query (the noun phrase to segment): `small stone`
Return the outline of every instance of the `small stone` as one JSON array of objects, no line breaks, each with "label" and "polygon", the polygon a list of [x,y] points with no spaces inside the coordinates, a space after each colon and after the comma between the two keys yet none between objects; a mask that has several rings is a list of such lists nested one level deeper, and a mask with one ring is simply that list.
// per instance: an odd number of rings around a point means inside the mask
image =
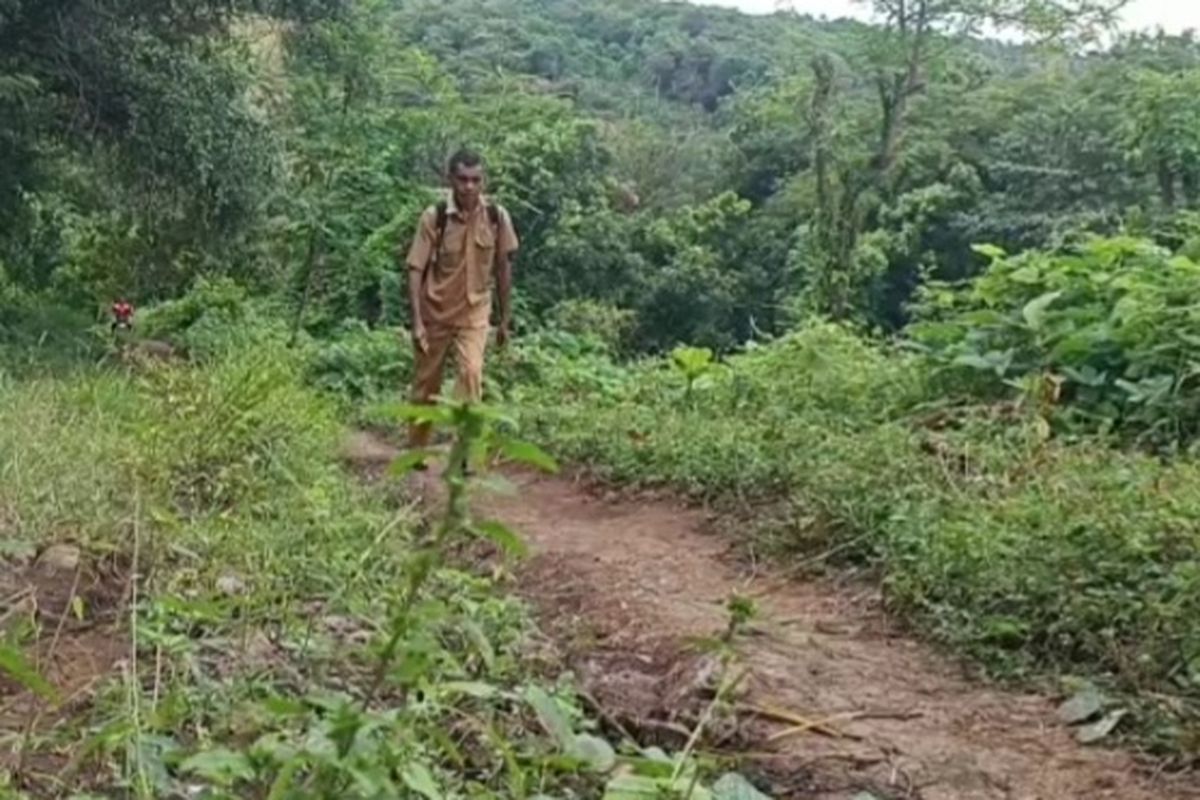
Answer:
[{"label": "small stone", "polygon": [[81,550],[76,546],[64,544],[55,544],[47,548],[37,560],[37,566],[52,572],[72,572],[78,569],[81,558]]}]

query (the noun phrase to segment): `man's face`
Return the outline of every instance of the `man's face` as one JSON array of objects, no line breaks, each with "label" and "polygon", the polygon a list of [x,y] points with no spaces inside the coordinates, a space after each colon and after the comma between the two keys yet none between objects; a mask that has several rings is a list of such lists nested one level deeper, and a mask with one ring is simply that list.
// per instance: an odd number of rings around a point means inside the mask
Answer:
[{"label": "man's face", "polygon": [[484,172],[482,166],[468,166],[458,165],[453,169],[450,179],[456,200],[461,204],[471,207],[478,201],[484,187]]}]

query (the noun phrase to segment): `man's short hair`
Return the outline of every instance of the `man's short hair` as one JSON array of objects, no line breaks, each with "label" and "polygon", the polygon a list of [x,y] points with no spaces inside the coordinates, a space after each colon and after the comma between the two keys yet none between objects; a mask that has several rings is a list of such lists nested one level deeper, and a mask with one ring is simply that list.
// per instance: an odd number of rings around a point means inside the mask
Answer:
[{"label": "man's short hair", "polygon": [[482,156],[478,152],[468,149],[460,149],[450,157],[447,168],[448,174],[453,175],[459,167],[482,167],[484,163]]}]

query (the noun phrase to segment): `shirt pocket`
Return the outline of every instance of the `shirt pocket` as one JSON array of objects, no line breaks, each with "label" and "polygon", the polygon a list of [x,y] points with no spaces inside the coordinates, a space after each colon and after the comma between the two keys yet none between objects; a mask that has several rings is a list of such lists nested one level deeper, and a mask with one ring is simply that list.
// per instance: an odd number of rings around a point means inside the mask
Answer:
[{"label": "shirt pocket", "polygon": [[469,291],[476,300],[489,290],[496,248],[496,240],[495,235],[490,226],[481,225],[477,227],[473,235],[474,255],[470,277]]},{"label": "shirt pocket", "polygon": [[495,233],[490,225],[481,225],[476,227],[474,234],[474,242],[478,254],[482,256],[489,256],[495,251],[496,245],[496,238]]},{"label": "shirt pocket", "polygon": [[468,240],[467,227],[453,220],[449,220],[443,234],[438,254],[437,261],[443,272],[452,271],[456,265],[460,265],[465,255],[466,244]]}]

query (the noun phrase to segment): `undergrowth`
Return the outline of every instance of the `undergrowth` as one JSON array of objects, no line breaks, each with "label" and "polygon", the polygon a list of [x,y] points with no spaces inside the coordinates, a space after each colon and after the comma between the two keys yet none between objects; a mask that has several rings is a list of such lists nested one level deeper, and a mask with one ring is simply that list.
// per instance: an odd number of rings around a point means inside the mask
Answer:
[{"label": "undergrowth", "polygon": [[[344,401],[312,389],[312,347],[286,348],[266,327],[229,332],[228,342],[254,340],[255,348],[215,344],[197,363],[175,362],[18,381],[0,376],[0,590],[30,586],[34,602],[0,618],[0,797],[246,798],[632,798],[645,791],[683,798],[762,797],[734,773],[708,789],[709,762],[606,741],[577,698],[570,679],[531,651],[531,627],[522,605],[497,590],[496,577],[454,559],[460,537],[483,536],[518,554],[520,533],[470,518],[464,499],[469,485],[460,469],[447,471],[445,515],[428,526],[391,480],[365,483],[336,462]],[[407,411],[431,416],[484,469],[491,453],[548,466],[536,448],[508,438],[513,426],[497,416],[461,407]],[[78,565],[55,575],[47,560],[65,549],[76,554]],[[89,665],[82,671],[62,665],[71,654]]]},{"label": "undergrowth", "polygon": [[703,351],[676,351],[676,357],[617,368],[600,357],[528,356],[518,384],[510,373],[499,375],[525,409],[524,420],[555,453],[618,483],[666,484],[707,499],[738,500],[744,510],[785,502],[784,521],[757,527],[756,535],[811,564],[863,564],[880,573],[889,606],[941,641],[973,656],[996,675],[1027,678],[1051,675],[1100,681],[1135,706],[1139,725],[1122,728],[1147,746],[1190,760],[1200,755],[1200,525],[1200,464],[1113,449],[1101,440],[1058,441],[1033,402],[1011,401],[948,407],[934,402],[921,357],[878,346],[833,325],[817,324],[719,363]]}]

